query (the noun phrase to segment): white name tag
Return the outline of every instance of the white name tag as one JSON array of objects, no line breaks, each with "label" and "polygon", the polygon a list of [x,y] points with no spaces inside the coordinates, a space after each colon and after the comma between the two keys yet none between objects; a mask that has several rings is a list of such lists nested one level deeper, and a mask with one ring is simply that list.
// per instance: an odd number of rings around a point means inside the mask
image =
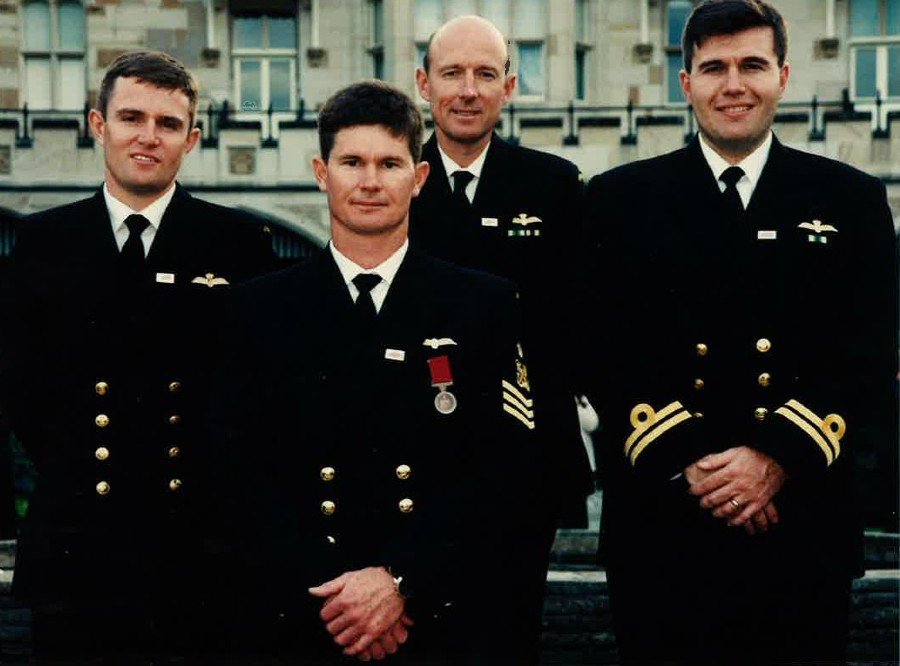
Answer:
[{"label": "white name tag", "polygon": [[405,360],[405,351],[401,350],[386,348],[384,357],[388,360],[399,361],[401,362]]},{"label": "white name tag", "polygon": [[757,230],[757,240],[773,240],[777,239],[777,230]]},{"label": "white name tag", "polygon": [[169,284],[175,284],[175,275],[171,273],[156,273],[156,282],[160,283]]},{"label": "white name tag", "polygon": [[498,227],[498,218],[488,217],[482,217],[481,222],[482,226],[489,227]]}]

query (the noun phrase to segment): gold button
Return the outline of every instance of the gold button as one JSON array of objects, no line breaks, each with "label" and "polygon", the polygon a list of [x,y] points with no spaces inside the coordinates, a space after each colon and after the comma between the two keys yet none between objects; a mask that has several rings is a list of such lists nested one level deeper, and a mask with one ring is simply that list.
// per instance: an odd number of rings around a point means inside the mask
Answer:
[{"label": "gold button", "polygon": [[699,390],[703,388],[704,388],[705,384],[704,380],[700,378],[696,378],[693,383],[695,389]]},{"label": "gold button", "polygon": [[399,510],[403,513],[409,513],[413,511],[414,504],[412,499],[406,498],[400,500],[398,504]]},{"label": "gold button", "polygon": [[168,419],[169,424],[174,426],[179,424],[181,421],[181,416],[176,414],[172,414]]},{"label": "gold button", "polygon": [[324,481],[330,481],[334,478],[335,474],[335,469],[329,466],[325,466],[320,471],[320,478]]},{"label": "gold button", "polygon": [[760,386],[764,387],[768,387],[771,382],[771,375],[768,373],[761,373],[758,377],[758,382]]},{"label": "gold button", "polygon": [[168,449],[167,453],[169,458],[174,459],[180,457],[181,451],[179,446],[173,446]]},{"label": "gold button", "polygon": [[336,544],[336,540],[334,536],[328,535],[326,538],[328,542],[328,543],[333,545]]},{"label": "gold button", "polygon": [[698,343],[695,348],[697,356],[705,356],[708,352],[708,348],[706,344],[702,343]]},{"label": "gold button", "polygon": [[168,383],[168,389],[170,393],[177,393],[181,391],[182,387],[182,383],[176,380]]},{"label": "gold button", "polygon": [[700,419],[704,418],[704,414],[703,413],[698,411],[699,412],[693,412],[692,415],[695,418]]},{"label": "gold button", "polygon": [[336,509],[336,504],[332,501],[327,500],[322,502],[321,506],[321,510],[323,514],[328,515],[332,515]]},{"label": "gold button", "polygon": [[759,338],[756,343],[756,347],[759,352],[764,353],[768,352],[771,348],[771,342],[766,338]]},{"label": "gold button", "polygon": [[100,447],[95,450],[95,458],[101,461],[105,461],[109,456],[109,450],[105,447]]},{"label": "gold button", "polygon": [[183,483],[180,479],[175,478],[170,480],[168,484],[169,490],[174,492],[178,490],[182,487]]},{"label": "gold button", "polygon": [[108,382],[100,381],[95,384],[95,391],[97,395],[103,396],[107,394],[108,390]]},{"label": "gold button", "polygon": [[107,495],[110,491],[110,485],[105,481],[100,481],[95,487],[97,494],[103,496]]},{"label": "gold button", "polygon": [[756,408],[754,412],[754,416],[757,420],[762,421],[767,417],[768,411],[766,408],[760,407],[761,408]]},{"label": "gold button", "polygon": [[98,427],[103,428],[107,427],[109,423],[109,417],[104,414],[98,414],[95,418],[95,423]]},{"label": "gold button", "polygon": [[405,480],[409,478],[411,474],[411,467],[405,464],[400,464],[396,469],[396,475],[398,479]]}]

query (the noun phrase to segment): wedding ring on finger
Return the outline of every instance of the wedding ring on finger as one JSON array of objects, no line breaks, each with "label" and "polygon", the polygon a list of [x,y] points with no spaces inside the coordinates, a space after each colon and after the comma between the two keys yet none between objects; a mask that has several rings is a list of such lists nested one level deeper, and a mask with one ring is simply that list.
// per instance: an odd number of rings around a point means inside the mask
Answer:
[{"label": "wedding ring on finger", "polygon": [[734,498],[730,498],[729,502],[733,507],[737,511],[741,506],[739,501]]}]

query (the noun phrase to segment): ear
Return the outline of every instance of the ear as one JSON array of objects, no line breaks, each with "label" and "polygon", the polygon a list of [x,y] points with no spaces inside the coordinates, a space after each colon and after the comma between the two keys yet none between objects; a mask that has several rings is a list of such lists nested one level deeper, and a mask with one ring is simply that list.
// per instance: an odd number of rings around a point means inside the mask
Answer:
[{"label": "ear", "polygon": [[314,174],[320,191],[327,192],[326,180],[327,176],[327,164],[319,155],[313,158],[312,163]]},{"label": "ear", "polygon": [[200,137],[201,133],[199,128],[195,127],[190,130],[186,139],[185,146],[184,154],[188,153],[194,148],[198,141]]},{"label": "ear", "polygon": [[431,101],[430,90],[427,73],[425,71],[422,67],[417,67],[415,73],[416,84],[421,97],[425,100],[429,102]]},{"label": "ear", "polygon": [[782,96],[785,91],[786,87],[789,77],[790,71],[790,67],[789,63],[785,61],[782,65],[779,72],[779,77],[780,93]]},{"label": "ear", "polygon": [[508,101],[511,97],[514,91],[517,82],[517,78],[516,74],[511,74],[506,76],[504,83],[504,101]]},{"label": "ear", "polygon": [[679,73],[679,78],[683,95],[688,103],[692,103],[691,94],[690,80],[690,76],[686,70],[682,69]]},{"label": "ear", "polygon": [[105,119],[99,110],[95,109],[90,109],[88,116],[88,123],[94,136],[94,137],[101,146],[103,145],[103,132],[105,125]]},{"label": "ear", "polygon": [[413,190],[413,197],[417,196],[424,185],[430,172],[430,164],[426,161],[421,161],[415,165],[415,186]]}]

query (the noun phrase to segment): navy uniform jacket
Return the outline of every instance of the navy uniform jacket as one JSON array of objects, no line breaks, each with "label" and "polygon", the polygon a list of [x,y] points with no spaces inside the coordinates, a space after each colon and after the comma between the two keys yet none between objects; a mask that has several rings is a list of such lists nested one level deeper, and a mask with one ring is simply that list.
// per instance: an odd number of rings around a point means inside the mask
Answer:
[{"label": "navy uniform jacket", "polygon": [[[840,162],[785,148],[776,138],[743,220],[729,221],[717,185],[696,141],[673,153],[614,169],[591,180],[587,194],[597,249],[593,290],[603,295],[600,306],[612,322],[586,375],[594,385],[589,397],[601,410],[604,426],[602,450],[607,477],[601,538],[611,570],[635,570],[655,560],[653,543],[666,543],[688,563],[708,557],[733,570],[817,571],[850,577],[861,565],[861,532],[854,505],[854,465],[877,447],[896,446],[897,306],[896,241],[882,183]],[[765,534],[750,536],[707,514],[675,475],[704,455],[743,444],[767,453],[784,467],[790,477],[774,499],[781,522]]]},{"label": "navy uniform jacket", "polygon": [[[243,585],[234,584],[238,639],[251,642],[243,648],[256,652],[269,650],[340,656],[317,615],[323,601],[310,596],[306,590],[351,570],[383,565],[404,579],[404,593],[410,595],[407,611],[417,623],[403,652],[448,657],[451,640],[429,638],[451,626],[460,628],[454,644],[478,634],[485,596],[518,584],[501,575],[504,551],[499,547],[521,524],[511,493],[512,479],[532,465],[534,414],[527,372],[517,340],[517,306],[512,283],[448,264],[408,250],[371,331],[360,326],[350,295],[328,249],[308,262],[257,280],[235,291],[233,361],[224,374],[215,422],[230,460],[223,477],[222,508],[224,531],[243,557]],[[448,415],[437,412],[430,364],[443,356],[449,364],[457,409]],[[493,620],[483,627],[488,634],[498,626]]]},{"label": "navy uniform jacket", "polygon": [[423,158],[431,164],[431,172],[420,194],[412,202],[410,221],[410,242],[436,257],[512,279],[518,285],[523,313],[523,334],[537,388],[536,403],[541,405],[544,483],[553,514],[580,524],[585,510],[585,498],[594,488],[580,433],[567,354],[578,355],[567,332],[572,313],[574,294],[574,251],[580,235],[584,183],[576,166],[557,156],[509,144],[493,134],[473,203],[467,207],[454,200],[434,134],[424,145]]},{"label": "navy uniform jacket", "polygon": [[269,236],[261,225],[238,212],[193,198],[178,186],[151,246],[141,284],[126,286],[119,273],[119,255],[101,190],[88,199],[32,215],[19,223],[8,296],[10,304],[2,345],[4,377],[12,427],[36,465],[38,481],[19,540],[14,592],[36,604],[111,599],[141,603],[153,594],[175,601],[196,574],[198,547],[191,541],[195,506],[200,494],[199,404],[207,394],[207,354],[218,332],[213,316],[216,301],[231,284],[269,270],[275,264]]}]

